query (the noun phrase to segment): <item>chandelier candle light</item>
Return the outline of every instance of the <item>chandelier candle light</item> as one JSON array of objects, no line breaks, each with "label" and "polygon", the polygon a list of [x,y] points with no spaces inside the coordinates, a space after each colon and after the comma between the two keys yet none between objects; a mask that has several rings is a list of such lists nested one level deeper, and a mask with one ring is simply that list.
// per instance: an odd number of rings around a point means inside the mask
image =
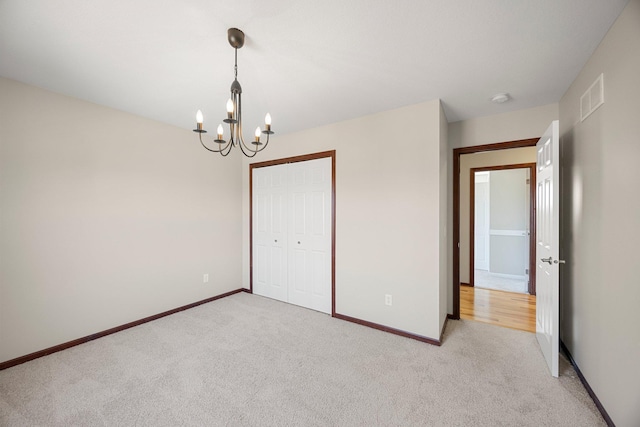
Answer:
[{"label": "chandelier candle light", "polygon": [[[235,78],[231,86],[231,96],[226,105],[227,113],[227,118],[222,121],[229,124],[230,133],[230,137],[228,141],[224,141],[224,131],[222,125],[218,125],[217,132],[217,138],[213,141],[219,145],[219,149],[214,149],[210,148],[205,145],[202,139],[202,134],[208,132],[203,127],[203,113],[198,109],[196,116],[197,128],[192,131],[199,133],[199,138],[203,147],[209,151],[219,153],[223,156],[227,156],[231,151],[234,146],[238,146],[244,155],[248,157],[253,157],[259,152],[265,149],[268,144],[270,135],[274,133],[271,129],[271,116],[268,112],[265,117],[265,130],[261,130],[258,126],[255,131],[255,139],[251,142],[253,148],[245,144],[242,131],[242,120],[241,99],[242,89],[240,84],[237,79],[237,52],[244,44],[245,35],[242,31],[236,28],[230,28],[228,31],[228,41],[235,51],[235,63],[234,70]],[[266,140],[264,143],[260,141],[261,134],[266,134]]]}]

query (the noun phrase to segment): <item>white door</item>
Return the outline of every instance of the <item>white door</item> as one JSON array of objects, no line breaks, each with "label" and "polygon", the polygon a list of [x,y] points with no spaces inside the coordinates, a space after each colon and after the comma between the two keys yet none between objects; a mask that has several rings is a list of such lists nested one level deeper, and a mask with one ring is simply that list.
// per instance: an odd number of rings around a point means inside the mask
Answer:
[{"label": "white door", "polygon": [[270,167],[253,169],[253,222],[253,246],[254,256],[253,261],[254,267],[253,276],[254,293],[282,301],[288,301],[287,265],[288,237],[287,232],[288,209],[287,204],[287,165],[278,165]]},{"label": "white door", "polygon": [[536,282],[536,336],[552,375],[558,378],[559,332],[559,264],[565,261],[559,261],[559,123],[556,119],[550,126],[537,144],[536,205],[537,209],[536,250],[536,263],[537,267]]},{"label": "white door", "polygon": [[474,213],[474,268],[481,270],[489,270],[489,229],[490,207],[489,195],[490,187],[489,182],[491,173],[487,172],[475,172]]},{"label": "white door", "polygon": [[331,313],[331,157],[290,164],[290,210],[292,217],[289,223],[289,302],[326,313]]},{"label": "white door", "polygon": [[332,167],[332,157],[253,169],[253,291],[257,294],[330,314],[332,297],[331,257]]}]

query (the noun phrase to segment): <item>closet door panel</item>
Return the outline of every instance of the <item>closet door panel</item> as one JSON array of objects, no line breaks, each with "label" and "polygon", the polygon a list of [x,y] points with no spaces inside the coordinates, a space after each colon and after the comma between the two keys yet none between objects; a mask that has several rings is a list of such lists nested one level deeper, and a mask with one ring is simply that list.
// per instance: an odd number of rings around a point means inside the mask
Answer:
[{"label": "closet door panel", "polygon": [[254,240],[253,244],[254,252],[254,293],[283,301],[288,301],[287,259],[288,244],[287,239],[287,174],[286,165],[253,169],[253,178],[254,186],[253,191],[254,205],[253,226]]},{"label": "closet door panel", "polygon": [[291,165],[291,191],[292,195],[291,212],[294,224],[289,234],[289,243],[294,249],[290,256],[289,277],[294,282],[290,288],[290,302],[327,313],[331,312],[331,283],[330,279],[331,263],[330,259],[331,243],[330,229],[331,219],[330,209],[331,193],[331,158],[324,158]]},{"label": "closet door panel", "polygon": [[323,298],[331,288],[327,289],[327,282],[330,282],[330,278],[326,276],[327,271],[325,267],[328,260],[324,251],[313,251],[312,256],[311,265],[312,269],[311,276],[313,280],[312,287],[312,292],[315,297]]}]

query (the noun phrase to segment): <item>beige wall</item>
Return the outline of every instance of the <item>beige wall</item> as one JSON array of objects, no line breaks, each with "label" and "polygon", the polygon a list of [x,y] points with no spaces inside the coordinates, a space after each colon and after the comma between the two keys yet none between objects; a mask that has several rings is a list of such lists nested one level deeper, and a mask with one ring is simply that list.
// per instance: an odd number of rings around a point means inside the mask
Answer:
[{"label": "beige wall", "polygon": [[[637,366],[640,355],[640,281],[637,267],[640,236],[640,200],[637,196],[637,187],[640,182],[640,119],[640,0],[631,0],[560,102],[560,119],[562,171],[561,224],[561,256],[568,262],[561,270],[561,336],[593,390],[617,426],[637,426],[640,422],[640,371]],[[580,122],[580,97],[602,72],[604,76],[604,104],[584,121]]]},{"label": "beige wall", "polygon": [[[256,162],[336,149],[336,309],[338,313],[433,338],[439,338],[440,312],[440,239],[441,153],[441,118],[440,101],[424,103],[282,136],[277,135]],[[249,160],[243,164],[243,197],[244,237],[243,241],[244,285],[249,288]],[[384,294],[393,294],[393,306],[384,306]],[[403,131],[397,134],[400,123]]]},{"label": "beige wall", "polygon": [[439,205],[440,215],[439,228],[440,232],[439,243],[440,305],[440,331],[445,324],[448,312],[447,307],[450,290],[451,277],[448,268],[448,260],[451,256],[447,249],[447,215],[448,211],[447,207],[448,193],[448,155],[449,151],[448,142],[448,123],[441,104],[440,109],[440,169],[439,177],[440,181],[440,192]]},{"label": "beige wall", "polygon": [[[241,162],[232,158],[222,159],[204,151],[191,132],[0,78],[0,361],[5,361],[241,287]],[[210,273],[210,283],[203,284],[203,273]]]},{"label": "beige wall", "polygon": [[558,104],[550,104],[543,106],[490,116],[455,122],[449,124],[449,143],[451,148],[457,148],[488,144],[524,139],[540,137],[552,121],[558,119]]},{"label": "beige wall", "polygon": [[[462,155],[460,159],[460,282],[469,284],[470,250],[470,169],[473,168],[506,165],[528,163],[535,163],[536,159],[536,151],[535,147],[520,148],[468,154]],[[544,133],[545,128],[540,133]]]}]

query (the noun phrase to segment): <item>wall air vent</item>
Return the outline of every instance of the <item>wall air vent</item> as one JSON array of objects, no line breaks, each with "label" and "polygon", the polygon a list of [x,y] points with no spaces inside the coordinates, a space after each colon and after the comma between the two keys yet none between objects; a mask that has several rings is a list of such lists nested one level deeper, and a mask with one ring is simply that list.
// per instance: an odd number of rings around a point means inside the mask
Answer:
[{"label": "wall air vent", "polygon": [[583,121],[600,106],[604,103],[604,97],[603,74],[600,74],[596,80],[582,96],[581,99],[581,121]]}]

